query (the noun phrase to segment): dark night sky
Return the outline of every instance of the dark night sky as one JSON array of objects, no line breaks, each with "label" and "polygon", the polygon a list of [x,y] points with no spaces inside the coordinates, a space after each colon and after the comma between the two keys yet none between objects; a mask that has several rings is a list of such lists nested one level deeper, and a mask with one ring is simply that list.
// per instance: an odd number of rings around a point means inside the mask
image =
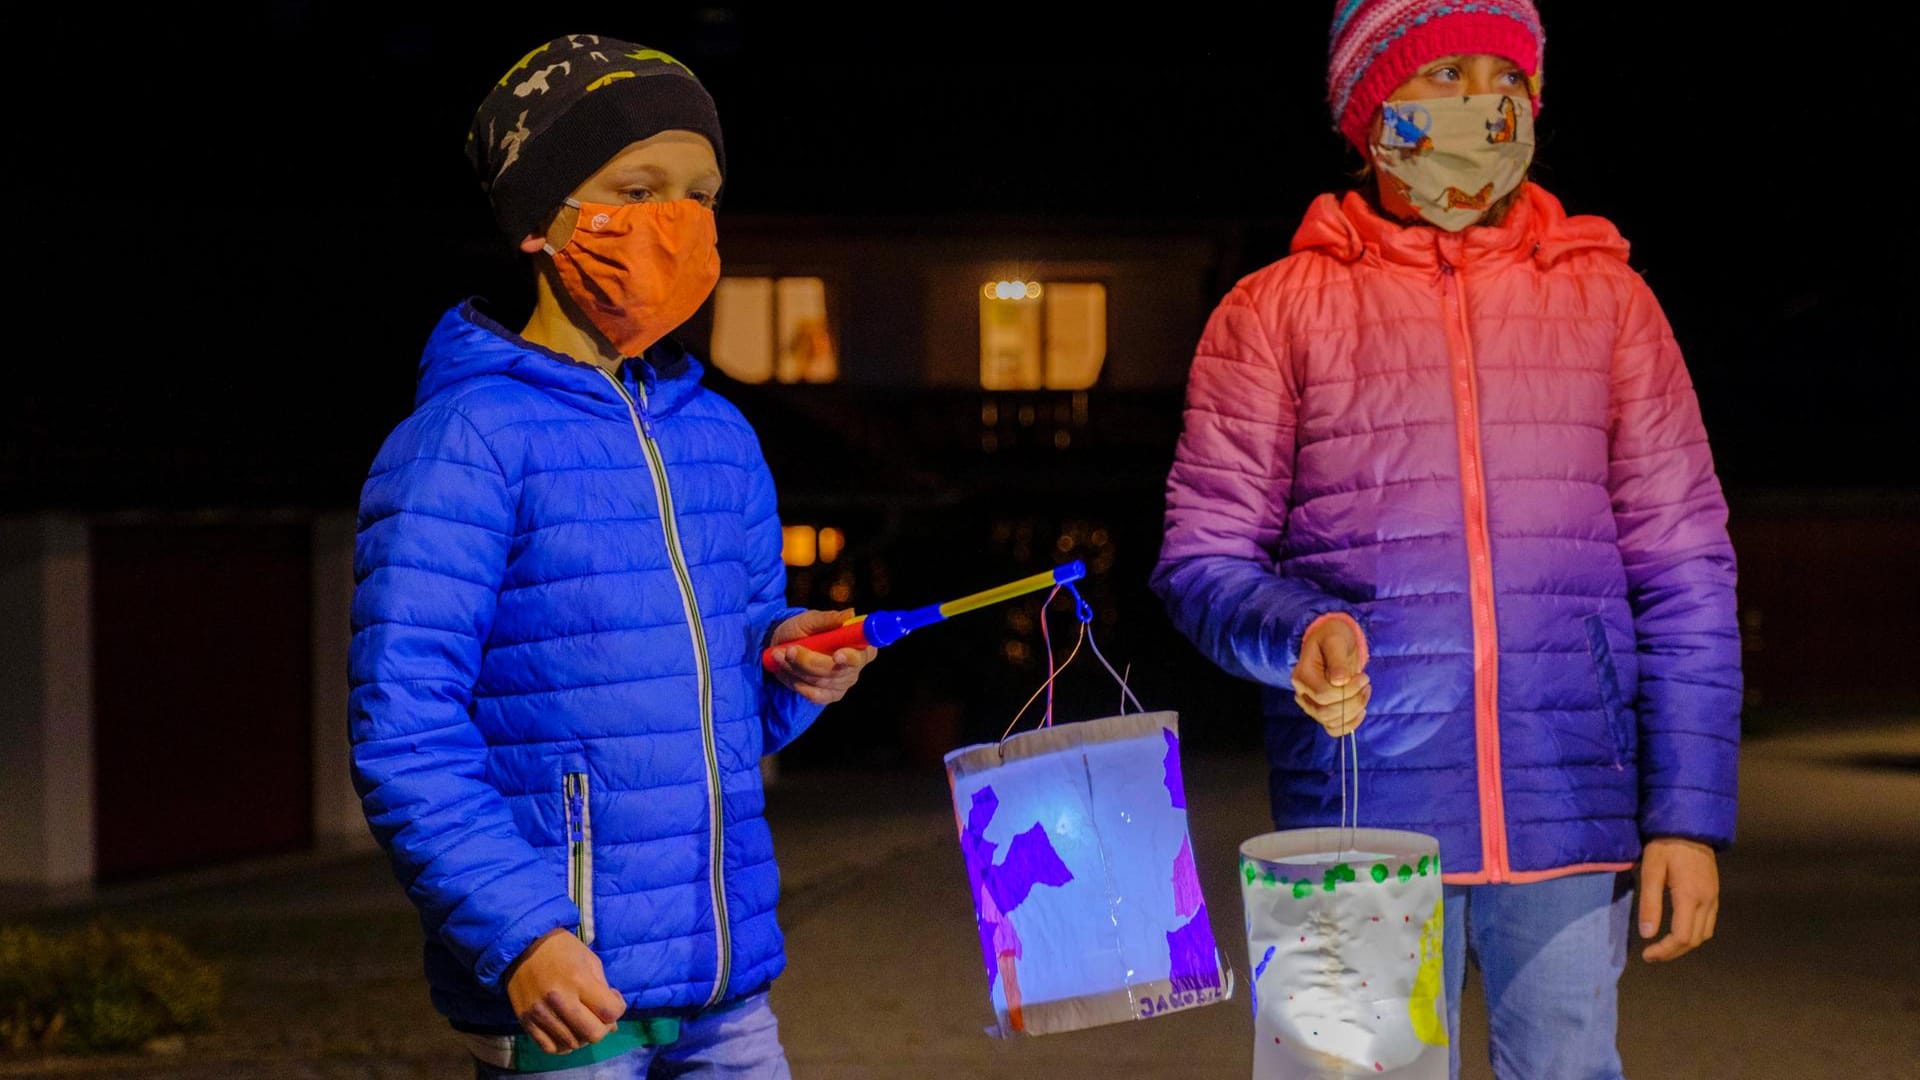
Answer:
[{"label": "dark night sky", "polygon": [[[350,503],[373,447],[407,406],[417,348],[441,307],[501,277],[504,263],[460,149],[468,116],[487,85],[528,47],[557,33],[584,30],[635,39],[685,58],[719,100],[732,166],[726,212],[905,217],[973,215],[1169,219],[1253,225],[1245,271],[1279,254],[1303,206],[1352,165],[1322,106],[1327,3],[1107,6],[1085,16],[1042,5],[893,6],[877,17],[814,5],[524,5],[341,5],[282,1],[233,19],[151,10],[137,26],[99,18],[0,17],[16,57],[6,188],[13,208],[13,387],[0,397],[0,508],[149,500]],[[1913,186],[1878,148],[1903,141],[1890,59],[1876,56],[1870,19],[1765,23],[1721,5],[1544,0],[1550,39],[1540,178],[1576,211],[1605,213],[1621,225],[1689,350],[1722,465],[1732,488],[1915,487],[1907,429],[1915,385],[1913,210],[1885,194]]]}]

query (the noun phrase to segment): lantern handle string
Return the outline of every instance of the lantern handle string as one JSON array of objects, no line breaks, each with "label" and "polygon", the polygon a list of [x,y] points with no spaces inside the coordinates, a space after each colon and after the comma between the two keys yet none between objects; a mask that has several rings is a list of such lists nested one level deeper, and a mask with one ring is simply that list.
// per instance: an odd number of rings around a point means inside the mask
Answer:
[{"label": "lantern handle string", "polygon": [[1046,602],[1042,604],[1040,614],[1044,640],[1047,644],[1049,674],[1045,683],[1035,691],[1017,713],[1003,733],[1000,741],[1004,742],[1012,733],[1028,710],[1043,693],[1049,694],[1048,712],[1041,726],[1050,726],[1052,705],[1051,690],[1058,678],[1074,660],[1088,637],[1088,622],[1081,622],[1075,644],[1065,660],[1055,666],[1050,637],[1046,630],[1047,607],[1060,590],[1057,586],[1048,596]]},{"label": "lantern handle string", "polygon": [[1346,755],[1347,741],[1345,735],[1336,736],[1337,776],[1340,801],[1340,813],[1335,835],[1335,855],[1346,850],[1345,839],[1348,827],[1348,816],[1349,812]]},{"label": "lantern handle string", "polygon": [[1131,689],[1127,677],[1117,672],[1101,651],[1092,629],[1093,611],[1070,582],[1065,587],[1073,593],[1077,604],[1076,611],[1081,621],[1088,643],[1097,659],[1118,684],[1122,692],[1119,712],[1124,716],[1128,700],[1138,712],[1146,712],[1145,708]]},{"label": "lantern handle string", "polygon": [[[1083,645],[1090,647],[1102,666],[1117,683],[1122,693],[1120,712],[1124,715],[1129,700],[1137,711],[1145,713],[1145,708],[1131,689],[1128,677],[1119,673],[1101,652],[1093,631],[1094,611],[1072,582],[1068,582],[1051,590],[1040,608],[1040,627],[1048,662],[1048,678],[1020,709],[1001,737],[1003,743],[1017,727],[1021,719],[1043,692],[1048,700],[1040,727],[1051,727],[1054,720],[1054,686],[1060,676],[1078,655]],[[1074,611],[1078,624],[1078,632],[1074,646],[1065,660],[1056,665],[1047,616],[1048,609],[1063,588],[1071,594],[1075,603]]]},{"label": "lantern handle string", "polygon": [[[1356,728],[1343,736],[1336,738],[1341,804],[1340,824],[1336,834],[1336,842],[1340,840],[1338,830],[1346,833],[1344,850],[1351,851],[1356,848],[1360,809],[1360,768]],[[1344,697],[1341,702],[1341,727],[1346,727],[1347,704]],[[1351,754],[1351,803],[1348,794],[1348,759]]]},{"label": "lantern handle string", "polygon": [[1055,698],[1054,684],[1058,676],[1059,669],[1055,664],[1055,656],[1050,635],[1050,623],[1048,617],[1048,610],[1060,590],[1058,586],[1054,586],[1040,606],[1039,621],[1044,650],[1047,656],[1048,678],[1044,686],[1046,697],[1045,713],[1040,726],[1045,727],[1053,726]]},{"label": "lantern handle string", "polygon": [[1349,847],[1357,845],[1357,833],[1359,828],[1360,806],[1360,762],[1356,729],[1349,736],[1353,773],[1353,837]]}]

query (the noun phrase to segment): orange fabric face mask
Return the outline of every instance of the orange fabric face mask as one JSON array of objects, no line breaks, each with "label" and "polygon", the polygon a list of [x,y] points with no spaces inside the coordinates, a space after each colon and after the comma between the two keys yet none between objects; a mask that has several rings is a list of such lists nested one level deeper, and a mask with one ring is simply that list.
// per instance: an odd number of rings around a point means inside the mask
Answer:
[{"label": "orange fabric face mask", "polygon": [[572,235],[561,248],[545,247],[566,290],[590,321],[625,357],[639,356],[691,317],[714,290],[721,274],[714,211],[693,200],[636,203],[618,206],[585,203],[569,198],[567,202],[579,215]]}]

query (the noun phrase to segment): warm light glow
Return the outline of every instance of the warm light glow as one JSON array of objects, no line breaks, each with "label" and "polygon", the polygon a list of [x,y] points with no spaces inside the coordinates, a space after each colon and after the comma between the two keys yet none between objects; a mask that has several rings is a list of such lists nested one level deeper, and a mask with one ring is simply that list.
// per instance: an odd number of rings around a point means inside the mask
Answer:
[{"label": "warm light glow", "polygon": [[[1083,390],[1097,384],[1107,351],[1107,298],[1105,285],[1089,282],[1043,283],[1036,281],[1001,280],[983,286],[981,309],[981,386],[989,390]],[[1071,408],[1071,423],[1084,423],[1085,403],[1076,398]],[[1063,450],[1071,441],[1071,435],[1054,437],[1055,445]],[[1061,416],[1059,423],[1069,423],[1069,417]]]},{"label": "warm light glow", "polygon": [[714,322],[709,354],[717,367],[734,378],[747,383],[763,383],[773,379],[775,362],[775,283],[773,278],[726,277],[717,285],[714,303]]},{"label": "warm light glow", "polygon": [[1107,307],[1105,286],[1094,283],[1056,284],[1046,295],[1046,327],[1045,386],[1054,390],[1083,390],[1096,384],[1107,353]]},{"label": "warm light glow", "polygon": [[818,535],[812,526],[800,525],[783,527],[783,547],[782,558],[786,565],[797,567],[806,567],[814,565],[818,556]]},{"label": "warm light glow", "polygon": [[829,324],[826,282],[819,278],[726,277],[716,286],[711,357],[720,370],[744,382],[820,383],[833,382],[838,376],[837,352]]},{"label": "warm light glow", "polygon": [[982,289],[983,298],[991,300],[1029,300],[1042,298],[1044,289],[1040,282],[1002,280],[986,283]]},{"label": "warm light glow", "polygon": [[1035,303],[1013,303],[1004,301],[1013,284],[1003,281],[996,284],[996,298],[980,301],[981,386],[988,390],[1015,390],[1036,388],[1044,381],[1041,366],[1044,353],[1043,324],[1043,305]]},{"label": "warm light glow", "polygon": [[821,562],[828,563],[834,562],[844,549],[845,541],[843,533],[835,528],[828,527],[819,529],[817,540],[818,557]]},{"label": "warm light glow", "polygon": [[837,352],[829,326],[826,283],[820,278],[782,278],[776,283],[777,325],[775,377],[782,383],[832,383],[838,376]]}]

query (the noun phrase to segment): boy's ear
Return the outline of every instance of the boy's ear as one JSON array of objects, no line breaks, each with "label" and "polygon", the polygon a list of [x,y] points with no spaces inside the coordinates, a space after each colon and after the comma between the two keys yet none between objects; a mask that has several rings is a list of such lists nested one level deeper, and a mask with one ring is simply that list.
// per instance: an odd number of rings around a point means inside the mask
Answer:
[{"label": "boy's ear", "polygon": [[546,241],[543,235],[532,233],[528,233],[521,241],[519,245],[520,250],[529,255],[539,253],[545,245]]}]

